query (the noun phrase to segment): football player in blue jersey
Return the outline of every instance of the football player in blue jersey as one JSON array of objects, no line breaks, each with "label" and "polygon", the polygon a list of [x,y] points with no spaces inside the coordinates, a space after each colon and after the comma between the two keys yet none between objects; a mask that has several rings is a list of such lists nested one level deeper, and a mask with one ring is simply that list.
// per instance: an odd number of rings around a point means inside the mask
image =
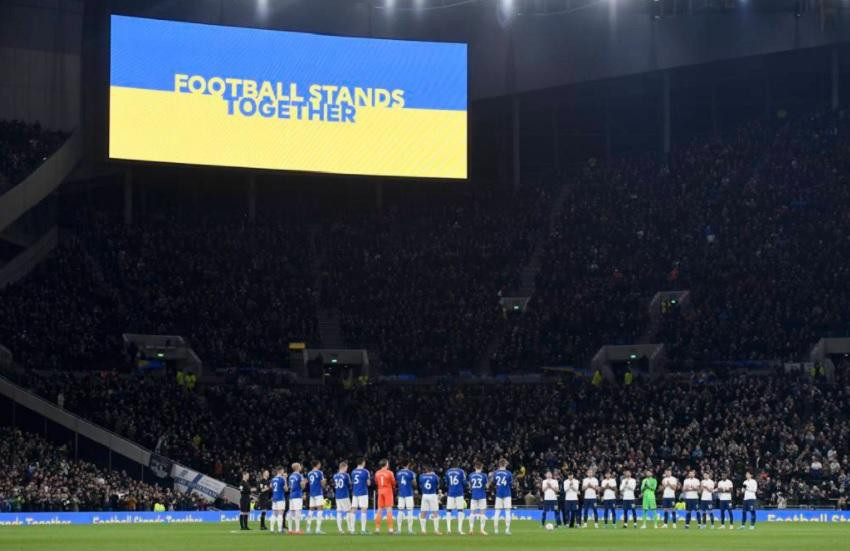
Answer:
[{"label": "football player in blue jersey", "polygon": [[446,517],[447,533],[451,534],[452,530],[451,528],[454,511],[458,511],[458,530],[459,534],[463,535],[463,523],[465,516],[465,511],[464,497],[466,485],[466,474],[463,469],[456,467],[452,467],[447,470],[444,475],[447,488]]},{"label": "football player in blue jersey", "polygon": [[321,462],[315,459],[312,463],[312,469],[307,475],[309,490],[309,509],[307,519],[307,527],[306,532],[310,534],[314,518],[316,522],[315,534],[322,534],[321,525],[323,519],[324,499],[324,489],[326,484],[324,475],[321,470]]},{"label": "football player in blue jersey", "polygon": [[368,496],[369,486],[371,486],[371,473],[365,468],[366,462],[365,458],[359,458],[357,464],[357,468],[354,469],[351,474],[353,490],[353,510],[360,510],[360,528],[361,534],[368,534],[367,530]]},{"label": "football player in blue jersey", "polygon": [[345,515],[348,533],[354,535],[354,514],[351,507],[351,491],[352,483],[351,478],[348,472],[348,462],[342,461],[339,465],[339,470],[333,477],[333,484],[336,509],[336,520],[339,533],[345,533],[342,522],[343,515]]},{"label": "football player in blue jersey", "polygon": [[503,510],[505,514],[505,535],[511,535],[510,528],[512,512],[512,498],[513,476],[511,472],[507,470],[508,462],[503,458],[498,461],[498,468],[492,475],[491,479],[495,489],[494,533],[499,534],[499,520]]},{"label": "football player in blue jersey", "polygon": [[296,462],[292,464],[288,487],[289,493],[289,509],[290,513],[287,518],[289,526],[289,532],[295,534],[301,534],[301,518],[303,506],[303,491],[307,482],[301,474],[302,467],[300,463]]},{"label": "football player in blue jersey", "polygon": [[422,469],[423,471],[419,478],[418,483],[421,495],[420,514],[420,525],[422,534],[426,534],[426,517],[429,515],[433,522],[435,535],[442,535],[439,529],[439,508],[438,493],[440,481],[438,477],[430,465],[424,464]]},{"label": "football player in blue jersey", "polygon": [[471,496],[470,505],[470,513],[469,532],[474,534],[475,521],[479,518],[480,535],[487,535],[485,528],[487,503],[486,502],[486,493],[488,485],[487,475],[483,471],[483,465],[481,461],[474,462],[474,472],[469,475],[469,484]]},{"label": "football player in blue jersey", "polygon": [[269,522],[269,527],[272,534],[275,530],[277,524],[279,534],[284,532],[284,515],[286,507],[286,473],[284,468],[280,466],[275,469],[276,475],[270,480],[271,495],[272,515]]},{"label": "football player in blue jersey", "polygon": [[416,478],[415,474],[410,468],[410,462],[401,462],[401,469],[396,472],[396,478],[398,490],[398,533],[404,532],[404,521],[407,520],[407,528],[409,534],[413,534],[414,512],[414,491],[416,484]]}]

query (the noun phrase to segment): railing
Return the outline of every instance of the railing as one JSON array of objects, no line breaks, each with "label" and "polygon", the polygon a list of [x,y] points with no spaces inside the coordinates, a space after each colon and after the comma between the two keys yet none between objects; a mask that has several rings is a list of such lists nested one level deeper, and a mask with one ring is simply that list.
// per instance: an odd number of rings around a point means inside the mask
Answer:
[{"label": "railing", "polygon": [[0,231],[4,230],[10,225],[52,193],[72,171],[82,156],[82,139],[79,131],[75,131],[55,153],[29,176],[21,182],[0,196]]},{"label": "railing", "polygon": [[0,268],[0,289],[16,282],[24,277],[50,253],[55,248],[58,243],[58,229],[54,226],[34,243],[6,264]]},{"label": "railing", "polygon": [[[51,421],[91,440],[105,447],[112,453],[117,453],[144,467],[149,466],[152,452],[145,448],[109,430],[88,421],[55,405],[48,401],[20,387],[4,377],[0,376],[0,395],[5,395],[15,404],[22,406]],[[221,492],[221,497],[233,503],[238,503],[239,494],[236,489],[228,486]]]}]

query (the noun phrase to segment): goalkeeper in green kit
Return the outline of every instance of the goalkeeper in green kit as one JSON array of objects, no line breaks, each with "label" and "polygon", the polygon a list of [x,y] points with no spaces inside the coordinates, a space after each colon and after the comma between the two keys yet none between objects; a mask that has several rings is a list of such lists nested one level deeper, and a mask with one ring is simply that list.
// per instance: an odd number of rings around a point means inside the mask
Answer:
[{"label": "goalkeeper in green kit", "polygon": [[643,500],[642,502],[643,516],[643,520],[642,529],[645,529],[647,525],[647,518],[651,510],[652,514],[654,527],[657,528],[656,500],[655,495],[658,483],[651,470],[647,470],[641,484],[640,488]]}]

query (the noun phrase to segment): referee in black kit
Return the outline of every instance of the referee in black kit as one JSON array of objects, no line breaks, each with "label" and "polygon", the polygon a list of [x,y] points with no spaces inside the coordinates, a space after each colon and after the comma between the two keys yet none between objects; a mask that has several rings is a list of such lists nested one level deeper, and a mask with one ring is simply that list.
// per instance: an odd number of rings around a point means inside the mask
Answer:
[{"label": "referee in black kit", "polygon": [[267,530],[266,521],[267,512],[271,507],[270,473],[268,469],[262,471],[258,487],[259,491],[257,505],[257,507],[260,511],[260,530]]},{"label": "referee in black kit", "polygon": [[250,512],[251,500],[251,493],[257,490],[251,486],[250,475],[248,472],[243,472],[241,481],[239,486],[240,496],[240,530],[250,530],[248,524],[248,520]]}]

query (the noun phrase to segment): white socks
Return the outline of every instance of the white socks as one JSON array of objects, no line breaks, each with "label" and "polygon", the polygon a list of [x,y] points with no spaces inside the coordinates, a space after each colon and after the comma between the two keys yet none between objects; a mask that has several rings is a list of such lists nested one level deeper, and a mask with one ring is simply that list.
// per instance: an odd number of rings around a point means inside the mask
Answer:
[{"label": "white socks", "polygon": [[315,514],[316,531],[321,533],[321,527],[323,519],[323,512],[321,511],[316,511]]},{"label": "white socks", "polygon": [[499,519],[501,515],[501,511],[500,509],[496,509],[494,513],[493,521],[494,523],[494,532],[498,534],[499,528]]},{"label": "white socks", "polygon": [[342,512],[337,510],[336,515],[336,519],[338,530],[340,533],[344,533],[342,522]]},{"label": "white socks", "polygon": [[355,529],[355,515],[354,510],[350,510],[347,515],[347,526],[350,533],[353,533]]},{"label": "white socks", "polygon": [[364,532],[366,531],[366,519],[367,513],[365,510],[361,510],[360,517],[361,531]]},{"label": "white socks", "polygon": [[426,533],[426,528],[427,522],[425,518],[426,517],[420,516],[419,521],[420,519],[420,523],[421,533],[424,534]]},{"label": "white socks", "polygon": [[463,532],[463,525],[465,517],[465,514],[463,510],[462,510],[458,512],[458,532],[461,533]]},{"label": "white socks", "polygon": [[453,511],[449,510],[447,510],[445,514],[445,517],[447,529],[447,533],[451,534],[452,530],[451,526],[453,517]]}]

